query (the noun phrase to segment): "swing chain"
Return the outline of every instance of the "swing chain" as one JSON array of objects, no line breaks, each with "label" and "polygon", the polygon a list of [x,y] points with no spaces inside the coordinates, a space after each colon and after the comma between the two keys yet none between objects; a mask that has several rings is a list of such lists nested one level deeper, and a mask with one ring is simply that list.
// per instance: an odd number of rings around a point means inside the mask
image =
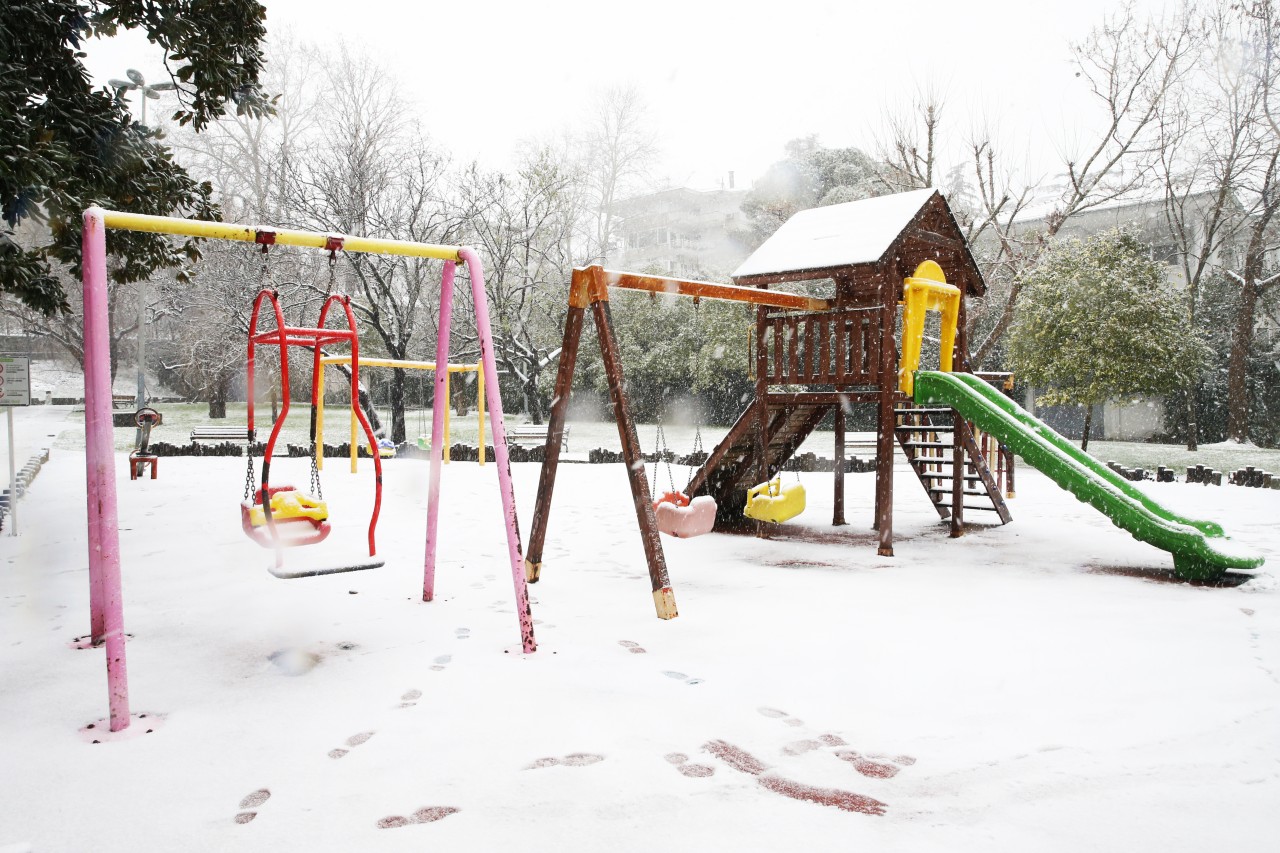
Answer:
[{"label": "swing chain", "polygon": [[[702,346],[700,322],[700,298],[695,296],[693,300],[694,314],[694,320],[693,324],[694,332],[695,360],[693,382],[695,388],[700,379]],[[701,463],[697,461],[699,455],[703,453],[703,439],[701,433],[701,415],[695,419],[695,434],[688,469],[688,477],[685,487],[686,495],[692,483],[695,472]],[[696,399],[694,405],[698,405]]]},{"label": "swing chain", "polygon": [[250,445],[247,450],[248,463],[246,473],[244,499],[246,502],[250,501],[253,495],[255,480],[255,475],[252,446]]},{"label": "swing chain", "polygon": [[315,440],[313,439],[310,446],[311,490],[311,494],[318,500],[323,500],[316,453],[317,447]]},{"label": "swing chain", "polygon": [[671,469],[669,452],[662,423],[661,414],[659,412],[655,442],[655,453],[653,483],[657,486],[659,466],[660,460],[666,464],[666,469],[670,492],[675,492],[674,482]]}]

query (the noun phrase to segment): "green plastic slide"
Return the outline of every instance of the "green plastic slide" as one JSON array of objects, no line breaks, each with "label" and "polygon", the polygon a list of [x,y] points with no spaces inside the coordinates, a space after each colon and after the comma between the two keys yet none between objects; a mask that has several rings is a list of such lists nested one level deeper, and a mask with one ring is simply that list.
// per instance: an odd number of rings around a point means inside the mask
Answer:
[{"label": "green plastic slide", "polygon": [[983,380],[971,374],[918,371],[914,381],[914,398],[917,404],[950,406],[985,432],[994,436],[1020,457],[1081,500],[1099,510],[1116,525],[1142,541],[1173,554],[1176,575],[1190,579],[1213,579],[1228,569],[1250,569],[1261,565],[1264,558],[1233,546],[1217,523],[1178,516],[1150,498],[1146,493],[1074,445]]}]

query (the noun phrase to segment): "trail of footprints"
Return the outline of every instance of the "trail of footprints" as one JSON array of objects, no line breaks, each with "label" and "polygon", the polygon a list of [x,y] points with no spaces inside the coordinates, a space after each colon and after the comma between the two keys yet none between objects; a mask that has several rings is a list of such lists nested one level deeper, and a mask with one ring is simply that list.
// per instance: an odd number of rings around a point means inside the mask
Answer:
[{"label": "trail of footprints", "polygon": [[[762,788],[788,798],[870,815],[884,815],[887,805],[871,797],[844,790],[807,785],[781,776],[753,754],[724,740],[716,739],[703,744],[702,749],[735,770],[754,777]],[[824,749],[865,777],[888,780],[916,761],[909,755],[862,754],[852,749],[841,736],[828,733],[787,743],[780,750],[784,756],[797,756]],[[414,811],[410,816],[392,815],[378,819],[376,827],[386,829],[435,822],[458,812],[458,808],[450,806],[425,806]],[[538,758],[523,769],[532,770],[554,766],[583,767],[603,761],[605,756],[596,753],[574,752],[563,756]],[[693,761],[685,753],[673,752],[663,757],[678,772],[687,778],[706,778],[715,775],[717,767]],[[260,788],[242,798],[235,819],[236,824],[246,824],[257,818],[258,810],[272,796],[268,788]],[[338,759],[372,738],[375,732],[367,731],[348,736],[343,747],[328,752],[329,758]],[[804,726],[803,721],[773,707],[759,707],[758,713],[792,727]],[[400,708],[414,707],[423,694],[416,688],[402,693]],[[663,675],[697,685],[702,680],[674,671],[663,671]],[[646,650],[633,641],[620,640],[618,644],[633,654],[645,654]],[[443,670],[451,661],[453,656],[445,654],[435,658],[431,670]],[[459,628],[455,633],[458,639],[467,639],[471,632],[466,628]]]},{"label": "trail of footprints", "polygon": [[[665,670],[661,673],[670,678],[682,681],[690,685],[696,685],[702,683],[703,679],[696,677],[691,677],[684,673],[672,670]],[[619,640],[619,645],[627,649],[630,653],[637,654],[645,654],[646,650],[637,643],[629,640]]]},{"label": "trail of footprints", "polygon": [[[883,815],[887,805],[871,797],[844,790],[807,785],[781,776],[753,754],[724,740],[711,740],[701,748],[737,771],[753,776],[764,789],[788,798],[870,815]],[[858,773],[869,778],[886,779],[896,776],[901,769],[915,764],[915,758],[906,755],[888,756],[876,754],[865,756],[851,748],[843,738],[835,734],[824,734],[816,737],[793,741],[783,746],[781,752],[787,756],[796,756],[817,750],[829,749],[832,756],[850,764]],[[715,767],[690,761],[689,756],[682,753],[670,753],[664,759],[685,777],[704,778],[714,775]],[[778,709],[761,706],[758,713],[791,726],[802,726],[803,722]]]},{"label": "trail of footprints", "polygon": [[[867,796],[844,790],[811,786],[788,779],[774,772],[764,763],[746,750],[722,740],[711,740],[701,748],[738,771],[755,777],[762,788],[786,797],[865,814],[882,815],[887,807],[884,803]],[[848,743],[837,734],[823,734],[813,738],[806,738],[783,745],[781,752],[787,756],[798,756],[816,750],[826,749],[836,758],[847,763],[862,776],[877,779],[887,779],[896,776],[903,768],[915,764],[915,758],[906,755],[888,756],[877,754],[865,755],[850,748]],[[681,774],[690,778],[706,778],[714,775],[716,767],[692,761],[685,753],[673,752],[663,757]],[[786,712],[772,707],[760,707],[758,713],[792,727],[802,727],[804,723]],[[692,684],[702,683],[702,679],[689,677],[678,671],[664,671],[663,675]],[[620,639],[619,644],[633,654],[643,654],[647,651],[634,641]],[[540,759],[539,762],[558,763],[556,759]],[[534,766],[548,766],[535,762]]]}]

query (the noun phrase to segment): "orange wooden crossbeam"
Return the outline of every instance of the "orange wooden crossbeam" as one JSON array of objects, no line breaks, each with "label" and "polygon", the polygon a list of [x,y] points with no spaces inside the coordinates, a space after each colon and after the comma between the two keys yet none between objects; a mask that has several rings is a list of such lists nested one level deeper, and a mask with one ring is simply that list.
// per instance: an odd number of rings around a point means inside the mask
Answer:
[{"label": "orange wooden crossbeam", "polygon": [[810,311],[828,311],[834,306],[830,300],[809,297],[801,295],[740,286],[605,270],[598,266],[574,269],[571,288],[571,304],[583,307],[596,301],[607,300],[607,288],[613,288],[753,304],[786,309]]}]

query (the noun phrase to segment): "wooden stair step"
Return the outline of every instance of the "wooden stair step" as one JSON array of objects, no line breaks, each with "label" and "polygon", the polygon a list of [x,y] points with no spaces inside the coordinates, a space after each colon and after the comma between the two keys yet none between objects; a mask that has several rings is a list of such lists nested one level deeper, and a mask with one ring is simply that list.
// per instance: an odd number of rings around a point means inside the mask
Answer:
[{"label": "wooden stair step", "polygon": [[918,425],[904,424],[899,424],[895,429],[901,432],[954,432],[954,425],[942,425],[922,424]]},{"label": "wooden stair step", "polygon": [[[965,510],[973,510],[999,512],[999,507],[993,506],[974,505],[964,504],[961,506]],[[940,502],[933,504],[937,507],[950,509],[952,505],[949,503],[943,503]]]},{"label": "wooden stair step", "polygon": [[938,442],[931,442],[906,440],[901,442],[903,447],[926,448],[952,448],[956,445],[952,443]]}]

